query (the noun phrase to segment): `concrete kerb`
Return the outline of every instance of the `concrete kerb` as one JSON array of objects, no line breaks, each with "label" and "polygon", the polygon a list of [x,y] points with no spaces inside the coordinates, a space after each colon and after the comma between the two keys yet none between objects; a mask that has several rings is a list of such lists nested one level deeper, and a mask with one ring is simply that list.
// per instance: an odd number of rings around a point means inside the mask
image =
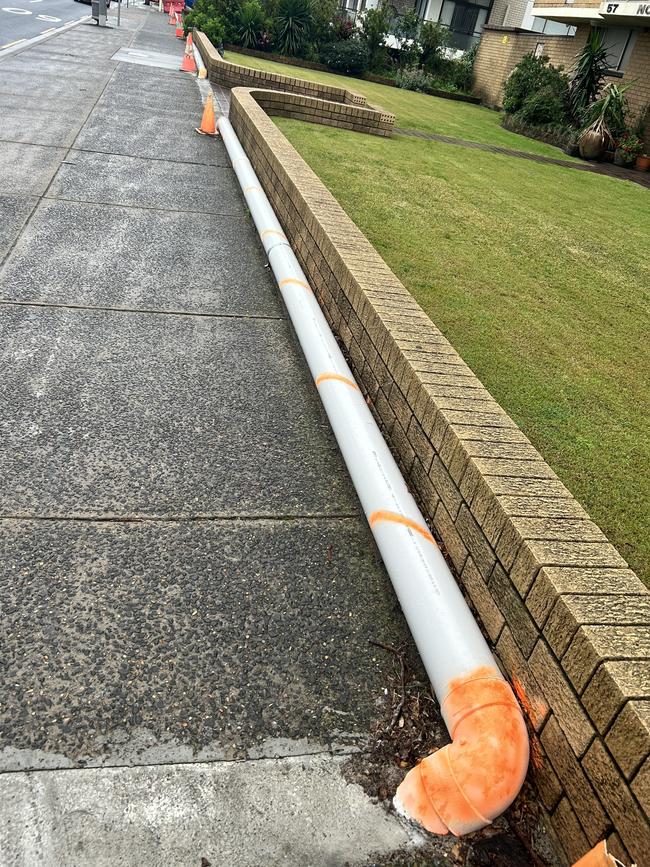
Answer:
[{"label": "concrete kerb", "polygon": [[[582,854],[573,829],[594,845],[593,815],[607,817],[599,831],[617,835],[620,857],[641,862],[650,845],[650,796],[641,778],[650,764],[650,722],[637,708],[650,701],[650,629],[640,613],[650,601],[647,589],[592,522],[518,428],[467,367],[260,106],[254,89],[238,87],[232,91],[230,119],[334,330],[344,346],[355,377],[366,394],[394,452],[435,533],[442,540],[468,598],[499,651],[504,669],[518,692],[534,732],[558,727],[573,758],[565,761],[557,751],[532,763],[531,775],[542,793],[559,792],[560,798],[541,795],[569,857]],[[613,607],[606,618],[597,597],[613,592],[625,597],[629,618]],[[612,709],[604,721],[598,709],[605,689]],[[617,791],[625,792],[626,812],[621,813]],[[585,785],[576,789],[574,765],[583,777]],[[467,403],[468,386],[479,399]]]},{"label": "concrete kerb", "polygon": [[41,34],[24,41],[19,44],[8,47],[0,51],[0,62],[8,57],[22,52],[31,48],[35,45],[46,41],[59,35],[62,33],[71,29],[90,20],[91,16],[88,15],[74,21],[65,24],[46,33]]}]

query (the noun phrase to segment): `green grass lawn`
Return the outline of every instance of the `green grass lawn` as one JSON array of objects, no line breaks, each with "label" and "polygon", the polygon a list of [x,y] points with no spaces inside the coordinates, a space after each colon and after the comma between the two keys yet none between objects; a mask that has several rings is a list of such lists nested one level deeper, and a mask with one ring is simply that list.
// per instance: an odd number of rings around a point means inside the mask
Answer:
[{"label": "green grass lawn", "polygon": [[565,159],[569,159],[560,149],[505,130],[500,126],[501,114],[489,109],[457,101],[439,98],[322,71],[301,68],[227,51],[224,57],[229,61],[257,69],[264,69],[281,74],[347,88],[365,96],[370,104],[380,106],[396,115],[396,126],[408,128],[525,151],[529,153]]},{"label": "green grass lawn", "polygon": [[[650,192],[633,183],[447,144],[400,137],[389,140],[278,118],[276,122],[434,321],[642,577],[650,585],[650,480],[648,309],[650,282]],[[368,100],[396,113],[399,125],[549,155],[561,155],[558,150],[501,129],[497,113],[474,106],[333,75],[227,53],[230,60],[329,82],[365,93]]]},{"label": "green grass lawn", "polygon": [[278,124],[406,286],[642,577],[650,583],[650,509],[648,413],[648,289],[650,285],[650,198],[647,190],[627,182],[440,143],[402,138],[387,140],[279,118]]}]

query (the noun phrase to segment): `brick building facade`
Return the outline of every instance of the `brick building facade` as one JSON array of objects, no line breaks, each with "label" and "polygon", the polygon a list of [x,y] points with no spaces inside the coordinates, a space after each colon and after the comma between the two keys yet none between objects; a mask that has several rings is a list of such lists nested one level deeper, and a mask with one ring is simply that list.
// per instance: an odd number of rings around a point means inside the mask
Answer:
[{"label": "brick building facade", "polygon": [[[535,16],[548,18],[571,26],[571,35],[551,35],[547,33],[525,31],[514,27],[487,25],[483,33],[474,69],[475,77],[475,91],[488,106],[501,107],[504,85],[511,71],[527,53],[534,52],[548,56],[552,63],[570,70],[592,27],[604,30],[610,56],[611,76],[607,79],[621,84],[632,83],[627,95],[633,117],[646,116],[645,142],[650,149],[650,118],[647,113],[650,102],[650,5],[629,2],[602,4],[596,0],[579,0],[579,4],[568,4],[561,0],[543,0],[532,7]],[[637,9],[648,9],[642,14],[607,14],[604,8],[623,7],[623,12],[636,13]]]}]

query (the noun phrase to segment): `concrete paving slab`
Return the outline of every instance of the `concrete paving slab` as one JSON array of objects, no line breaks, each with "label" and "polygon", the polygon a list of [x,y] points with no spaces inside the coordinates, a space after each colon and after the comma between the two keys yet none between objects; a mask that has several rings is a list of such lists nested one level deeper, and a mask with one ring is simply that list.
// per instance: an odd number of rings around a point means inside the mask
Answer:
[{"label": "concrete paving slab", "polygon": [[17,196],[0,195],[0,260],[2,260],[18,237],[24,225],[37,202],[36,198],[24,196]]},{"label": "concrete paving slab", "polygon": [[42,195],[51,181],[67,151],[65,148],[45,147],[37,145],[12,143],[0,141],[0,164],[2,168],[0,175],[0,194],[8,194],[15,192],[21,195]]},{"label": "concrete paving slab", "polygon": [[[230,168],[153,160],[80,151],[72,151],[60,169],[48,191],[48,197],[173,210],[181,209],[207,213],[241,216],[245,206],[238,182]],[[0,160],[3,147],[0,143]]]},{"label": "concrete paving slab", "polygon": [[170,212],[51,200],[43,200],[17,243],[0,276],[0,298],[23,301],[39,301],[67,304],[246,315],[281,316],[283,310],[251,220],[245,213],[238,217],[196,213]]},{"label": "concrete paving slab", "polygon": [[16,74],[24,76],[23,83],[25,87],[37,87],[54,83],[59,80],[66,82],[77,81],[81,83],[92,82],[105,79],[107,71],[95,69],[90,64],[81,72],[76,66],[70,65],[60,58],[47,60],[41,57],[36,65],[30,60],[31,52],[14,56],[8,60],[2,60],[2,76]]},{"label": "concrete paving slab", "polygon": [[134,64],[156,69],[165,69],[173,72],[178,71],[181,63],[182,55],[166,54],[159,51],[129,48],[122,48],[113,55],[113,59],[126,63]]},{"label": "concrete paving slab", "polygon": [[[56,113],[68,116],[73,123],[88,113],[96,100],[96,95],[83,100],[78,95],[62,93],[56,96],[51,95],[45,107],[40,94],[26,93],[14,93],[0,92],[0,111],[3,116],[9,117],[17,111],[31,113],[38,121],[43,122],[41,116],[43,107],[48,114]],[[4,121],[2,134],[4,138]]]},{"label": "concrete paving slab", "polygon": [[[324,756],[248,763],[48,772],[4,775],[0,783],[5,817],[0,829],[0,855],[5,864],[23,867],[45,864],[56,867],[183,867],[204,864],[220,867],[338,867],[375,863],[396,849],[415,850],[425,841],[372,801],[359,786],[348,784],[341,775],[341,759]],[[446,859],[426,861],[431,865],[452,863]]]},{"label": "concrete paving slab", "polygon": [[196,92],[196,84],[193,76],[174,70],[163,69],[126,62],[122,62],[118,66],[112,78],[111,85],[115,87],[121,86],[133,95],[133,85],[137,84],[138,92],[142,89],[157,90],[167,90],[180,95],[188,94],[192,91]]},{"label": "concrete paving slab", "polygon": [[60,47],[54,42],[44,43],[30,50],[30,60],[32,66],[38,65],[40,71],[41,61],[62,65],[63,63],[69,71],[77,69],[80,76],[84,74],[84,68],[91,66],[97,71],[103,71],[109,74],[115,67],[115,62],[109,58],[121,43],[117,42],[110,47],[110,54],[105,58],[99,57],[92,48],[84,53],[80,53],[74,48]]},{"label": "concrete paving slab", "polygon": [[70,106],[66,110],[54,111],[46,109],[41,105],[37,112],[32,105],[14,107],[11,112],[3,108],[2,130],[1,134],[3,140],[61,147],[69,147],[75,139],[84,122],[86,112]]},{"label": "concrete paving slab", "polygon": [[133,46],[137,48],[147,47],[145,48],[165,53],[170,54],[175,52],[179,57],[179,66],[184,51],[185,41],[178,39],[174,36],[175,28],[170,25],[166,25],[168,30],[161,33],[155,33],[145,30],[136,34],[133,41]]},{"label": "concrete paving slab", "polygon": [[111,116],[118,112],[127,111],[136,117],[153,117],[160,126],[158,138],[167,138],[167,125],[172,121],[182,120],[190,131],[199,124],[203,108],[198,89],[192,81],[192,88],[182,89],[164,90],[158,87],[154,90],[140,90],[140,82],[138,81],[127,87],[122,86],[113,88],[110,83],[97,103],[96,112],[107,112]]},{"label": "concrete paving slab", "polygon": [[0,307],[1,363],[13,371],[11,381],[2,382],[0,455],[4,484],[0,496],[0,514],[85,517],[140,516],[334,515],[356,513],[357,505],[333,438],[287,324],[282,320],[129,314],[6,306]]},{"label": "concrete paving slab", "polygon": [[82,101],[90,101],[97,96],[98,83],[104,80],[104,75],[94,77],[89,80],[85,77],[55,74],[54,76],[30,76],[25,68],[6,70],[3,63],[0,78],[0,94],[14,94],[38,97],[41,101],[41,106],[46,105],[50,99],[56,100],[60,98],[75,98]]},{"label": "concrete paving slab", "polygon": [[224,150],[215,148],[215,142],[205,137],[197,137],[194,124],[188,122],[188,117],[166,117],[164,125],[160,123],[160,118],[153,113],[144,111],[140,108],[132,110],[127,107],[97,106],[75,142],[75,148],[133,156],[139,156],[208,165],[224,164]]},{"label": "concrete paving slab", "polygon": [[354,750],[365,744],[384,707],[384,688],[394,660],[368,643],[370,638],[398,645],[409,635],[363,518],[178,522],[0,521],[0,614],[6,663],[0,671],[0,770],[230,759],[329,749]]}]

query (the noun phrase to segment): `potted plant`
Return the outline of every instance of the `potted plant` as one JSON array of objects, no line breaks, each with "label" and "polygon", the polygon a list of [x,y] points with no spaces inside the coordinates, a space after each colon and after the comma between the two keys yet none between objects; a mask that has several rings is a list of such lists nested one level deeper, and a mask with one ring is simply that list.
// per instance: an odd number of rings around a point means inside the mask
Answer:
[{"label": "potted plant", "polygon": [[620,166],[630,166],[642,152],[643,145],[639,138],[634,133],[626,132],[616,141],[615,146],[614,164]]},{"label": "potted plant", "polygon": [[640,171],[646,171],[650,170],[650,155],[644,154],[639,154],[636,158],[635,164],[635,168]]},{"label": "potted plant", "polygon": [[628,109],[625,94],[630,85],[620,86],[610,83],[605,88],[601,97],[590,105],[583,115],[586,125],[583,129],[579,139],[580,156],[584,159],[597,160],[601,159],[607,147],[624,134],[627,128],[626,117]]}]

